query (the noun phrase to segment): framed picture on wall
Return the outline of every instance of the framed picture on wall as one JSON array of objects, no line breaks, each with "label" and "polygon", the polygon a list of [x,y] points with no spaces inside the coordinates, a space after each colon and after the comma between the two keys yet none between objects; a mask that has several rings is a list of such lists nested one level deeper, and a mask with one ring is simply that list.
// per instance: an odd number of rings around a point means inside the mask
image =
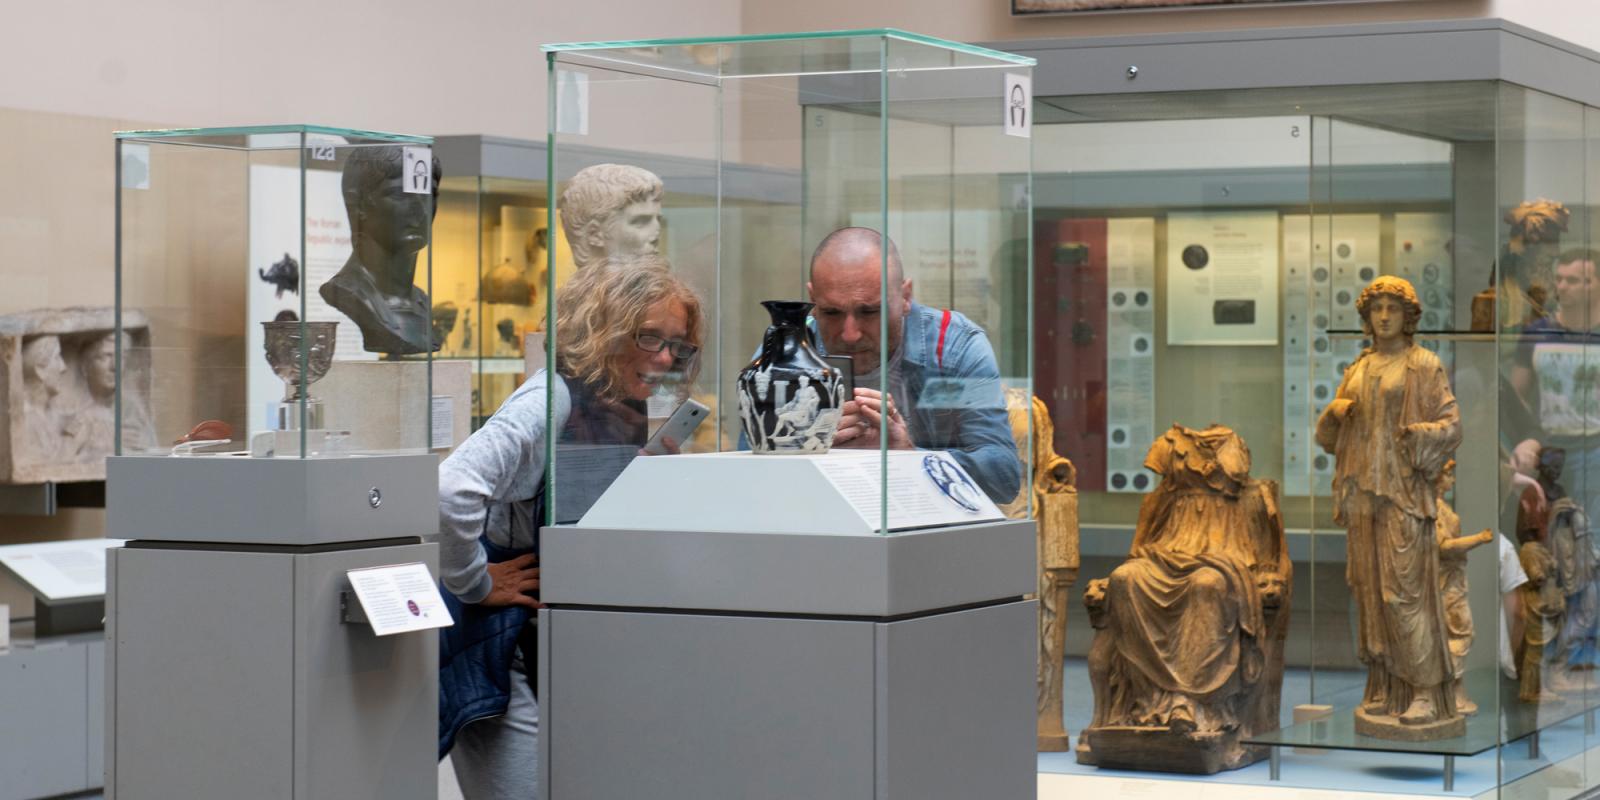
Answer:
[{"label": "framed picture on wall", "polygon": [[1406,0],[1010,0],[1012,15],[1140,11],[1270,5],[1300,5],[1316,3],[1389,2],[1401,2]]}]

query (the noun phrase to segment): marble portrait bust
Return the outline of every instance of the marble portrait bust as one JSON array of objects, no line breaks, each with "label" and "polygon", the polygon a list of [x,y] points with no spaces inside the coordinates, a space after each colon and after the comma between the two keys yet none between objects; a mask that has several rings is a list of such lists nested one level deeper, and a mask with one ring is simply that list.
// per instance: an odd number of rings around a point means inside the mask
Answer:
[{"label": "marble portrait bust", "polygon": [[575,264],[580,269],[603,258],[625,258],[659,253],[661,228],[661,207],[664,191],[662,180],[652,172],[635,166],[616,164],[598,164],[583,169],[574,175],[560,198],[561,224]]}]

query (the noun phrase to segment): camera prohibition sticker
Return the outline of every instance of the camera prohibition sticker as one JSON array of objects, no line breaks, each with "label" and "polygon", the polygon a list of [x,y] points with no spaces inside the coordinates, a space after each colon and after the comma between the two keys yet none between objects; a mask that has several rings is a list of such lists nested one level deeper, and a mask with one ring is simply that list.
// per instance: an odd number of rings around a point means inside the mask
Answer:
[{"label": "camera prohibition sticker", "polygon": [[1026,74],[1004,73],[1004,82],[1003,125],[1005,134],[1025,138],[1031,138],[1031,76]]},{"label": "camera prohibition sticker", "polygon": [[432,194],[432,166],[431,147],[405,146],[403,150],[402,175],[405,193]]}]

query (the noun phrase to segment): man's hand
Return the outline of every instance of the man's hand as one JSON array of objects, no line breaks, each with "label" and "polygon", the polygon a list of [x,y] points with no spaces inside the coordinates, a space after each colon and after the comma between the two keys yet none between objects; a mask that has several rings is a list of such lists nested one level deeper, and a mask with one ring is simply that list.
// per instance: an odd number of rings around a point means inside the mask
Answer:
[{"label": "man's hand", "polygon": [[479,604],[485,606],[504,606],[519,605],[534,609],[542,608],[543,604],[534,597],[540,586],[540,570],[537,564],[537,556],[529,553],[507,561],[489,564],[487,568],[492,581],[491,591]]},{"label": "man's hand", "polygon": [[861,448],[878,447],[886,417],[890,449],[915,449],[906,424],[891,397],[875,390],[857,387],[854,393],[854,398],[843,405],[839,427],[834,439],[834,445]]}]

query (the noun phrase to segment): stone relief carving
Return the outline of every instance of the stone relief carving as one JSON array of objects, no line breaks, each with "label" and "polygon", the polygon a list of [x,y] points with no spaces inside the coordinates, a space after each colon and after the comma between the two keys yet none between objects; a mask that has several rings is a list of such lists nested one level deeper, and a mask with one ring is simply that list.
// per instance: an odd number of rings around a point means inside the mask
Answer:
[{"label": "stone relief carving", "polygon": [[[32,311],[0,316],[0,356],[7,424],[5,434],[0,440],[0,481],[13,484],[104,479],[104,458],[116,452],[116,340],[114,312],[109,308],[67,308]],[[150,413],[149,330],[142,312],[123,312],[125,366],[122,443],[125,452],[155,448],[156,443],[153,420]]]}]

